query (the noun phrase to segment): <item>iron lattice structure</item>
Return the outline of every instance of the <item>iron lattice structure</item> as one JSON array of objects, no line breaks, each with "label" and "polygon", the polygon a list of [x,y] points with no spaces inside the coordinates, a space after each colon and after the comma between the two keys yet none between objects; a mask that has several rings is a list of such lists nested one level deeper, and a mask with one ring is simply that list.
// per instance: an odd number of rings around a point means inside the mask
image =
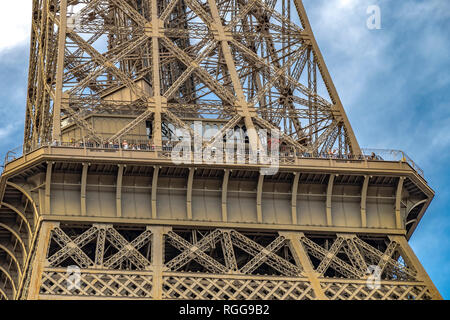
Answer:
[{"label": "iron lattice structure", "polygon": [[[403,245],[394,237],[363,238],[353,235],[328,234],[324,238],[302,233],[242,233],[232,229],[199,230],[195,229],[142,228],[132,231],[110,225],[97,224],[90,226],[52,226],[51,239],[48,255],[48,265],[44,270],[39,295],[43,298],[51,299],[55,296],[160,298],[167,299],[251,299],[255,300],[266,299],[311,300],[319,298],[338,299],[432,299],[429,289],[417,280],[417,272],[402,259]],[[384,286],[369,288],[365,280],[359,280],[365,277],[367,266],[375,264],[380,267]],[[78,288],[69,290],[66,285],[68,278],[67,267],[74,264],[84,269]],[[152,240],[161,245],[164,262],[160,275],[152,271]],[[315,281],[311,279],[311,268],[317,274]],[[135,240],[126,239],[133,231]],[[315,259],[313,265],[308,259]],[[159,281],[155,281],[154,277],[160,277]],[[399,285],[399,278],[404,282]]]},{"label": "iron lattice structure", "polygon": [[[280,129],[282,141],[297,150],[316,154],[334,148],[341,154],[360,154],[360,149],[312,32],[301,0],[231,0],[227,1],[197,0],[148,1],[140,0],[76,0],[46,1],[33,1],[33,15],[30,68],[25,133],[25,149],[30,150],[46,142],[64,140],[61,133],[65,126],[73,122],[82,129],[81,137],[98,142],[125,139],[130,132],[145,121],[152,121],[152,142],[160,148],[165,129],[169,124],[192,131],[185,119],[216,119],[227,120],[215,137],[224,136],[227,130],[241,123],[248,129]],[[101,132],[85,119],[91,114],[130,115],[131,120],[107,134]],[[251,144],[256,146],[258,138],[248,130]]]},{"label": "iron lattice structure", "polygon": [[[6,161],[0,181],[0,299],[330,299],[442,299],[408,242],[434,196],[420,169],[401,152],[401,159],[383,159],[380,153],[368,157],[362,154],[315,40],[301,0],[34,0],[29,78],[23,155]],[[216,139],[227,140],[228,129],[247,131],[247,148],[258,148],[260,141],[253,129],[280,129],[282,144],[291,151],[281,150],[277,171],[267,175],[263,163],[209,163],[203,159],[193,163],[174,164],[165,145],[175,128],[184,128],[194,136],[193,121],[219,129],[204,142],[206,147]],[[121,148],[122,140],[134,141],[139,148]],[[332,148],[339,152],[324,156]]]}]

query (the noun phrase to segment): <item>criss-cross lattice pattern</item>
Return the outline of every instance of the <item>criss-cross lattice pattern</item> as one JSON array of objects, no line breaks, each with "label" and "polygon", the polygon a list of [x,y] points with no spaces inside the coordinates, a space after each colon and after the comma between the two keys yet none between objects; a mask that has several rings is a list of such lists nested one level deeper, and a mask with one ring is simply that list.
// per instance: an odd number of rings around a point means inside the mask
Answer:
[{"label": "criss-cross lattice pattern", "polygon": [[[130,239],[127,239],[117,230],[110,225],[94,225],[89,228],[67,228],[68,235],[62,228],[57,227],[52,230],[51,244],[48,260],[49,267],[62,267],[70,265],[71,263],[81,268],[89,268],[96,267],[110,269],[130,269],[143,270],[150,266],[150,253],[151,239],[152,233],[148,230],[137,230],[133,232],[122,232]],[[146,252],[142,249],[149,248]]]},{"label": "criss-cross lattice pattern", "polygon": [[[182,270],[189,262],[194,261],[204,268],[198,271],[216,273],[256,274],[264,270],[273,274],[285,276],[299,276],[302,271],[301,267],[295,265],[291,260],[287,241],[283,236],[271,235],[262,236],[258,239],[264,243],[263,245],[235,230],[223,230],[217,229],[204,234],[201,239],[188,241],[177,233],[172,231],[168,232],[166,237],[167,243],[177,249],[180,253],[166,262],[165,266],[170,270],[175,271]],[[237,251],[241,253],[237,260]],[[219,243],[219,249],[215,246]],[[206,252],[210,252],[209,256]]]},{"label": "criss-cross lattice pattern", "polygon": [[248,279],[244,277],[226,278],[183,275],[163,276],[163,299],[194,299],[217,300],[314,300],[315,296],[311,286],[306,279],[268,279],[264,278],[254,279]]},{"label": "criss-cross lattice pattern", "polygon": [[414,284],[406,284],[384,283],[380,284],[380,287],[368,287],[366,282],[354,283],[341,282],[337,281],[335,282],[326,282],[321,284],[323,290],[328,299],[333,300],[430,300],[431,296],[427,287],[420,283]]},{"label": "criss-cross lattice pattern", "polygon": [[[256,232],[227,229],[170,228],[164,227],[125,227],[107,224],[73,225],[53,226],[45,267],[41,279],[39,295],[43,299],[67,296],[71,297],[185,299],[219,299],[223,300],[260,299],[291,299],[295,300],[328,299],[345,299],[374,300],[384,299],[409,300],[431,299],[433,295],[432,289],[421,279],[397,238],[348,234],[307,234],[296,232]],[[73,274],[73,267],[79,273]]]},{"label": "criss-cross lattice pattern", "polygon": [[326,238],[322,238],[302,236],[300,240],[311,258],[315,261],[315,271],[321,276],[334,276],[357,279],[366,278],[370,268],[377,269],[383,279],[388,280],[399,280],[412,281],[416,280],[416,271],[410,266],[406,264],[399,250],[398,244],[394,241],[388,242],[382,239],[364,240],[357,236],[337,235],[336,237]]},{"label": "criss-cross lattice pattern", "polygon": [[67,273],[65,269],[47,270],[43,273],[40,291],[41,297],[58,295],[63,296],[98,297],[106,297],[111,298],[115,297],[128,298],[152,298],[152,290],[153,282],[151,274],[129,274],[125,272],[94,272],[83,269],[76,283],[72,274]]}]

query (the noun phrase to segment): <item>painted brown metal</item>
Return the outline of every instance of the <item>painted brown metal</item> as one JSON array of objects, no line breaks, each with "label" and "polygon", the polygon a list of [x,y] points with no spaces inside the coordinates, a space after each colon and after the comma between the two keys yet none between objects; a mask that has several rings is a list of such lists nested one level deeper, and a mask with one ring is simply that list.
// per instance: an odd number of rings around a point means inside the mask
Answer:
[{"label": "painted brown metal", "polygon": [[[406,163],[362,160],[346,162],[335,159],[304,159],[298,164],[281,165],[276,176],[260,176],[258,166],[232,165],[226,171],[220,166],[196,164],[192,166],[176,166],[151,156],[152,152],[141,151],[142,158],[130,157],[132,151],[109,153],[107,157],[93,157],[81,148],[50,147],[43,154],[39,150],[27,155],[28,159],[25,163],[18,159],[8,164],[3,176],[8,178],[3,203],[20,203],[15,206],[35,210],[39,224],[34,227],[32,215],[26,216],[35,234],[47,222],[62,226],[61,240],[53,242],[48,239],[34,242],[33,247],[44,241],[34,255],[29,254],[26,260],[35,263],[35,269],[18,264],[23,275],[14,282],[18,291],[8,291],[8,297],[43,299],[89,297],[89,291],[84,290],[73,292],[61,289],[55,283],[67,282],[64,261],[38,252],[60,252],[80,263],[84,281],[107,278],[129,280],[131,285],[140,285],[143,289],[138,293],[127,290],[127,296],[138,298],[174,298],[175,291],[182,298],[195,297],[181,290],[181,277],[190,283],[207,281],[220,288],[230,282],[215,275],[228,275],[214,255],[210,256],[197,245],[202,239],[214,246],[208,239],[218,232],[238,232],[251,240],[238,235],[229,239],[224,234],[222,250],[238,261],[244,257],[232,248],[244,246],[254,260],[246,269],[239,261],[229,281],[241,282],[250,279],[256,285],[269,278],[270,286],[291,286],[299,295],[279,294],[267,298],[315,299],[320,298],[346,298],[345,292],[350,292],[349,296],[361,298],[439,298],[437,291],[422,268],[416,265],[418,259],[404,257],[404,252],[411,253],[405,240],[399,248],[399,240],[389,248],[384,247],[388,236],[406,238],[407,206],[413,208],[417,201],[431,202],[433,193],[423,180],[418,180],[416,172]],[[143,230],[149,228],[156,234],[166,234],[171,230],[185,238],[186,229],[192,235],[185,241],[175,235],[172,242],[162,245],[168,251],[174,245],[181,250],[201,250],[194,260],[204,266],[203,278],[187,269],[180,271],[169,261],[156,261],[148,258],[148,270],[142,257],[113,268],[108,264],[111,254],[105,251],[104,265],[98,264],[98,257],[92,256],[78,239],[100,239],[100,235],[78,233],[79,227],[88,232],[87,226],[116,229],[124,236],[132,230]],[[352,269],[350,261],[362,261],[366,264],[373,263],[376,255],[382,257],[385,249],[393,271],[399,268],[396,261],[400,258],[407,262],[405,281],[389,280],[391,270],[386,273],[387,279],[381,281],[382,289],[365,289],[364,277],[353,278],[364,271],[361,262],[357,269]],[[267,256],[268,252],[277,252],[281,248],[292,255],[294,261],[280,262],[276,256]],[[418,182],[414,185],[421,191],[410,193],[407,188],[398,188],[401,179]],[[126,244],[118,235],[112,235],[122,249],[134,246],[140,251],[140,240]],[[274,235],[285,237],[284,242],[267,247],[268,243],[254,238],[253,234],[267,235],[267,241],[282,241]],[[98,286],[97,297],[110,298],[121,294]],[[309,266],[304,254],[311,259],[328,259],[323,268],[316,265]],[[263,293],[256,297],[246,294],[248,288],[241,288],[238,298],[263,298]],[[304,271],[304,276],[293,277],[292,264]],[[329,282],[333,277],[326,267],[342,273],[334,282]],[[126,264],[137,263],[139,271],[125,271]],[[363,198],[365,198],[365,212],[366,222],[362,219]],[[50,198],[50,212],[40,212],[40,208],[46,208]],[[316,244],[318,239],[330,241],[330,245]],[[66,243],[66,247],[54,248],[56,243]],[[26,196],[14,196],[13,190],[17,190]],[[348,261],[341,260],[343,252],[349,256]],[[152,244],[151,236],[147,242],[160,249],[160,244]],[[79,243],[75,250],[69,239]],[[417,270],[420,277],[413,276],[411,270]],[[69,232],[72,238],[65,237],[62,232]],[[175,286],[173,290],[164,291],[167,286]],[[41,274],[29,273],[34,270],[42,270]],[[260,272],[267,272],[273,276],[262,276]],[[398,215],[402,220],[400,227],[397,221]],[[9,206],[3,205],[3,210],[9,210]],[[55,261],[51,267],[46,261]],[[85,209],[81,206],[84,197]],[[176,259],[185,259],[183,254]],[[18,235],[25,236],[25,230]],[[329,247],[334,240],[334,248]],[[255,261],[263,261],[262,266]]]},{"label": "painted brown metal", "polygon": [[[276,1],[201,2],[197,0],[179,1],[154,0],[142,1],[131,0],[91,1],[53,0],[50,8],[40,1],[33,1],[33,19],[32,40],[24,147],[27,152],[46,142],[89,141],[142,140],[149,139],[145,132],[145,121],[152,121],[151,142],[158,148],[162,148],[165,126],[171,123],[188,129],[187,115],[198,120],[225,120],[230,123],[239,115],[248,132],[251,144],[256,149],[259,142],[252,128],[269,129],[273,126],[280,127],[284,141],[298,150],[319,153],[335,148],[342,154],[352,153],[359,156],[361,151],[316,42],[301,1],[281,0],[283,8],[292,7],[285,16],[277,12]],[[326,87],[331,103],[318,95],[317,90],[321,82]],[[305,81],[302,76],[307,64],[309,72]],[[225,14],[229,9],[237,14],[234,18]],[[99,44],[102,40],[108,44],[105,50]],[[99,116],[108,119],[100,124]],[[45,63],[34,63],[42,58]],[[161,5],[165,10],[157,12]]]},{"label": "painted brown metal", "polygon": [[[407,243],[435,194],[422,176],[406,161],[384,161],[363,156],[314,36],[301,0],[279,0],[283,15],[277,11],[277,1],[245,0],[219,2],[212,0],[52,0],[47,2],[34,0],[29,79],[23,156],[6,163],[0,181],[0,299],[411,299],[441,299],[439,293]],[[209,163],[202,160],[176,165],[164,147],[169,126],[183,128],[196,137],[191,127],[195,121],[222,128],[202,145],[208,147],[232,128],[281,129],[281,142],[290,148],[273,175],[262,175],[264,165],[247,163]],[[248,149],[261,148],[260,137],[248,130]],[[381,277],[374,287],[369,267],[378,268]],[[317,94],[321,80],[331,101]],[[128,149],[128,143],[147,146],[142,149]],[[81,273],[69,273],[75,266]]]}]

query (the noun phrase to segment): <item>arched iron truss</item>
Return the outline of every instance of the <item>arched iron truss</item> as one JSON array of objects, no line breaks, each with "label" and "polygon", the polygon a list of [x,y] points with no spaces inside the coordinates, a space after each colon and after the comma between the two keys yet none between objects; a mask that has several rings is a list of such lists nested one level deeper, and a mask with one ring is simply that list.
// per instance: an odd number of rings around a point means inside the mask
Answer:
[{"label": "arched iron truss", "polygon": [[[23,154],[8,153],[0,182],[0,299],[84,299],[88,298],[191,299],[291,299],[296,300],[333,299],[441,299],[440,294],[408,244],[411,235],[434,196],[421,171],[403,152],[389,152],[392,158],[383,158],[379,151],[361,150],[315,39],[302,0],[33,0],[31,42]],[[174,163],[171,143],[180,139],[176,129],[184,129],[195,142],[200,133],[194,129],[199,121],[202,129],[216,129],[203,140],[201,146],[207,150],[217,141],[227,142],[229,132],[239,132],[246,160],[267,141],[281,146],[275,172],[269,174],[262,163],[209,163],[203,160]],[[256,131],[262,129],[270,132],[264,141]],[[73,270],[77,271],[78,285],[72,286]]]},{"label": "arched iron truss", "polygon": [[18,291],[21,286],[31,258],[30,252],[35,234],[39,214],[35,202],[24,188],[11,182],[8,182],[5,190],[3,202],[1,202],[0,212],[1,216],[0,225],[0,254],[2,258],[0,260],[0,291],[2,299],[17,299]]}]

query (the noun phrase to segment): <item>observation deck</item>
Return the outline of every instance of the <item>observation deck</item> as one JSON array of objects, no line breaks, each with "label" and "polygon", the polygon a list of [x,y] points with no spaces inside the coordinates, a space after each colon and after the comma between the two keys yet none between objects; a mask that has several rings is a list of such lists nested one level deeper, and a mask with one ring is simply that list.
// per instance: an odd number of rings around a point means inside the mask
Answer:
[{"label": "observation deck", "polygon": [[5,160],[4,170],[1,179],[1,195],[6,197],[15,184],[24,186],[39,205],[39,211],[44,219],[63,221],[114,221],[122,223],[140,223],[250,228],[274,230],[342,231],[372,233],[405,234],[409,239],[434,196],[423,175],[423,171],[402,151],[365,149],[363,155],[358,157],[347,155],[341,156],[330,154],[314,156],[302,153],[280,152],[278,173],[271,175],[262,175],[259,170],[266,165],[246,163],[225,163],[218,165],[195,161],[176,166],[171,159],[172,147],[166,147],[158,151],[144,144],[135,144],[124,149],[121,144],[90,144],[65,143],[56,145],[43,145],[25,154],[9,152]]}]

